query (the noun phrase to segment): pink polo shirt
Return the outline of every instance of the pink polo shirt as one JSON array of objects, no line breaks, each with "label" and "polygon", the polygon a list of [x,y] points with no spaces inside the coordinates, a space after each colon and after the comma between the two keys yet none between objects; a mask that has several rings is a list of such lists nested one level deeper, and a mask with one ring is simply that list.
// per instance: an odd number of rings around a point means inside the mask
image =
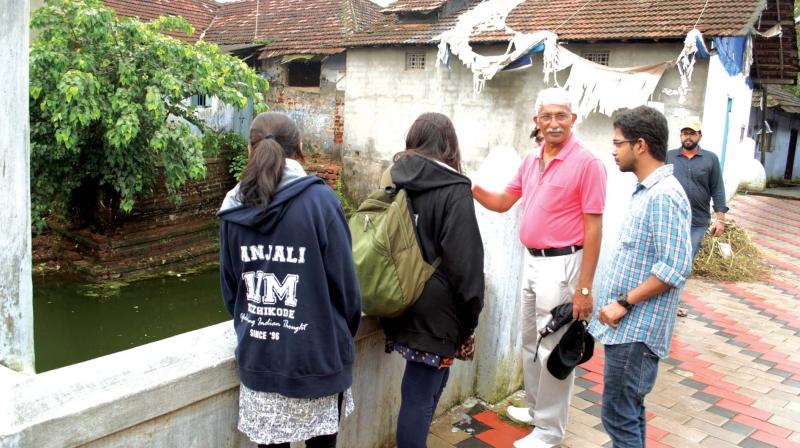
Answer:
[{"label": "pink polo shirt", "polygon": [[521,196],[523,207],[522,221],[520,227],[520,240],[526,247],[541,249],[566,247],[572,245],[584,245],[584,229],[583,214],[602,214],[604,209],[606,184],[606,172],[602,162],[591,153],[573,134],[555,158],[549,164],[542,175],[540,169],[542,162],[542,149],[538,148],[532,151],[524,158],[515,177],[506,187],[506,192],[517,197]]}]

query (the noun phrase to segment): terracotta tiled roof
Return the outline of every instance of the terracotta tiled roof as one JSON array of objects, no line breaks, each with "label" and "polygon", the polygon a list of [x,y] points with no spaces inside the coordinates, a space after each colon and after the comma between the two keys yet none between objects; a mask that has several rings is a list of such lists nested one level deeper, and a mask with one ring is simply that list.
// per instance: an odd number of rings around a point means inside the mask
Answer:
[{"label": "terracotta tiled roof", "polygon": [[[552,31],[557,33],[560,40],[571,41],[681,39],[696,25],[707,36],[728,36],[745,34],[757,18],[766,0],[707,0],[675,0],[526,0],[515,8],[508,16],[506,23],[510,28],[521,32]],[[354,34],[348,41],[349,46],[413,44],[432,44],[435,36],[453,27],[461,14],[479,2],[475,0],[454,14],[440,18],[436,22],[402,21],[395,15],[388,15],[378,22],[368,31]],[[474,36],[475,41],[505,41],[508,36],[501,31]],[[422,0],[406,0],[410,3],[417,3]],[[432,0],[431,5],[440,1]]]},{"label": "terracotta tiled roof", "polygon": [[793,3],[789,2],[770,0],[767,7],[758,20],[758,30],[764,32],[774,25],[781,24],[782,35],[778,37],[766,38],[755,34],[753,40],[754,62],[752,66],[750,75],[754,82],[765,84],[773,83],[784,84],[797,84],[798,66],[797,38],[796,29],[793,23]]},{"label": "terracotta tiled roof", "polygon": [[358,32],[366,29],[383,17],[379,6],[369,0],[355,0],[354,3],[355,7],[357,22],[359,25]]},{"label": "terracotta tiled roof", "polygon": [[269,55],[292,53],[303,53],[322,54],[344,51],[345,37],[349,33],[361,30],[379,18],[379,7],[368,0],[305,0],[301,1],[281,0],[246,0],[241,2],[222,4],[218,14],[205,36],[206,40],[222,45],[253,43],[263,43]]},{"label": "terracotta tiled roof", "polygon": [[208,0],[103,0],[104,4],[114,10],[119,16],[134,17],[146,22],[162,16],[177,16],[185,18],[194,28],[194,34],[190,37],[183,35],[174,35],[176,37],[193,42],[200,38],[212,22],[219,7],[214,1]]},{"label": "terracotta tiled roof", "polygon": [[386,8],[381,11],[385,13],[394,12],[431,12],[437,10],[447,2],[447,0],[398,0],[386,6]]},{"label": "terracotta tiled roof", "polygon": [[[767,104],[768,108],[777,108],[789,113],[800,114],[800,99],[792,94],[784,90],[783,86],[775,85],[767,85],[765,87],[767,91]],[[760,108],[762,90],[756,88],[753,92],[752,106],[756,108]]]},{"label": "terracotta tiled roof", "polygon": [[363,30],[382,17],[379,6],[368,0],[245,0],[237,2],[218,4],[210,0],[104,0],[105,4],[123,16],[137,17],[146,21],[162,16],[180,16],[186,18],[196,29],[191,41],[199,38],[222,45],[263,44],[269,55],[293,53],[329,54],[345,51],[345,37],[351,33]]}]

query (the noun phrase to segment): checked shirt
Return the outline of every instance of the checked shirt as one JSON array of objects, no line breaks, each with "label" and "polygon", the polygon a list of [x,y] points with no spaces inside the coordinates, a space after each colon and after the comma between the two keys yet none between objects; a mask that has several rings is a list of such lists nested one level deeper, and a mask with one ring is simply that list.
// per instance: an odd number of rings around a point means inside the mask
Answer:
[{"label": "checked shirt", "polygon": [[[617,245],[603,275],[594,316],[589,327],[590,332],[604,345],[611,345],[643,341],[659,358],[667,358],[681,291],[691,270],[691,254],[690,231],[691,214],[689,202],[683,189],[673,174],[673,165],[664,165],[653,172],[642,182],[637,184],[630,203],[629,213],[622,227]],[[672,288],[635,305],[631,311],[622,318],[617,330],[598,321],[599,310],[645,281],[651,274]]]}]

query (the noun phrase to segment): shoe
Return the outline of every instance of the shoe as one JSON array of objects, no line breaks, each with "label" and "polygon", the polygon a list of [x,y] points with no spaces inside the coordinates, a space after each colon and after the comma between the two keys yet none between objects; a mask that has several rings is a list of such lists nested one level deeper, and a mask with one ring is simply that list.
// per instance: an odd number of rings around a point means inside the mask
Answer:
[{"label": "shoe", "polygon": [[679,307],[677,311],[677,316],[680,317],[684,317],[688,316],[688,309],[681,307]]},{"label": "shoe", "polygon": [[561,444],[550,444],[540,440],[541,439],[536,438],[533,432],[525,437],[514,442],[513,445],[514,448],[555,448]]},{"label": "shoe", "polygon": [[528,407],[524,407],[508,406],[506,409],[506,414],[512,421],[523,424],[532,425],[533,423],[533,419],[530,414]]}]

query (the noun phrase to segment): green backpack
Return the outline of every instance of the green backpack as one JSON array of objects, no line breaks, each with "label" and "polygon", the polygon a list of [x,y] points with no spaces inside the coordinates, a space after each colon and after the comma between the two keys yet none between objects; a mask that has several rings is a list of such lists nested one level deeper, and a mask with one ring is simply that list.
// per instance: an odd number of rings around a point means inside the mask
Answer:
[{"label": "green backpack", "polygon": [[432,276],[440,260],[436,259],[433,264],[427,263],[423,258],[416,234],[415,222],[411,209],[411,204],[405,190],[396,188],[391,179],[391,165],[383,174],[380,185],[381,189],[366,198],[349,220],[349,226],[352,237],[352,250],[356,273],[360,284],[363,312],[368,315],[380,317],[395,317],[400,315],[418,300],[428,279]]}]

